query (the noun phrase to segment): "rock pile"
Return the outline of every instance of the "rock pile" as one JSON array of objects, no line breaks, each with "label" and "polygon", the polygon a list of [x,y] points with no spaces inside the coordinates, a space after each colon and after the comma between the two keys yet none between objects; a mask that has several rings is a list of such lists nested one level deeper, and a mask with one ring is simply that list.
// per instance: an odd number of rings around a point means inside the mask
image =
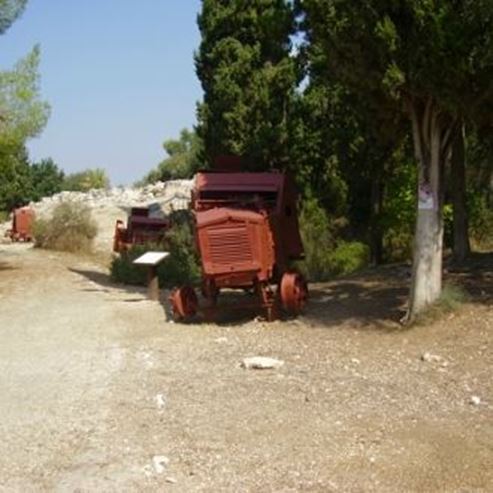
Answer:
[{"label": "rock pile", "polygon": [[[83,203],[91,209],[92,214],[98,225],[98,234],[95,240],[95,249],[105,252],[111,252],[115,223],[118,218],[125,221],[130,208],[136,206],[147,206],[151,204],[158,204],[165,215],[173,211],[187,209],[190,204],[190,199],[193,180],[171,180],[166,182],[159,182],[141,187],[117,187],[105,190],[95,189],[84,193],[64,191],[49,197],[45,197],[41,201],[29,204],[35,211],[37,217],[49,217],[57,204],[67,201],[73,201]],[[0,225],[0,240],[2,240],[6,230],[11,227],[11,221]]]}]

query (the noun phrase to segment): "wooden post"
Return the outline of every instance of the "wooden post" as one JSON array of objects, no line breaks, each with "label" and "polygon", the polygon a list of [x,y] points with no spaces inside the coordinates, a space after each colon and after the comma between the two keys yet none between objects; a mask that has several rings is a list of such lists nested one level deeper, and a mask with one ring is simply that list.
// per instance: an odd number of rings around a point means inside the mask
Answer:
[{"label": "wooden post", "polygon": [[157,266],[151,264],[148,268],[148,277],[147,275],[148,283],[148,298],[155,301],[159,301],[159,287],[157,271]]}]

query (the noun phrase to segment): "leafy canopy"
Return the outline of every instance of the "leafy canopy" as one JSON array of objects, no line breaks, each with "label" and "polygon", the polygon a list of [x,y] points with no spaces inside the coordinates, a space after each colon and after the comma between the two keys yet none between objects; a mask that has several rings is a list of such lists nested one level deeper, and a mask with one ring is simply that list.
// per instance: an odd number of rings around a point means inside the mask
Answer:
[{"label": "leafy canopy", "polygon": [[290,38],[295,29],[294,15],[291,5],[283,0],[233,0],[226,2],[219,0],[203,0],[201,12],[197,20],[201,34],[201,44],[195,59],[197,73],[204,91],[204,102],[198,106],[198,132],[204,143],[205,158],[209,161],[220,155],[231,154],[250,157],[254,167],[261,169],[285,164],[287,157],[286,149],[288,116],[295,87],[299,79],[296,63],[291,54],[292,46]]},{"label": "leafy canopy", "polygon": [[22,13],[27,3],[27,0],[0,0],[0,35],[5,33],[5,32],[11,25]]}]

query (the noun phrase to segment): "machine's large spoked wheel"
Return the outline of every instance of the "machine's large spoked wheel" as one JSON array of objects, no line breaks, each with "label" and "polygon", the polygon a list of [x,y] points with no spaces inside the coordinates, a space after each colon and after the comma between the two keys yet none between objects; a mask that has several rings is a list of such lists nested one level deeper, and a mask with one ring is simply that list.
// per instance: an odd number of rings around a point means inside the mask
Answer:
[{"label": "machine's large spoked wheel", "polygon": [[170,299],[172,306],[175,319],[185,319],[193,316],[197,313],[198,305],[198,300],[194,289],[190,286],[184,286],[174,290],[171,294]]},{"label": "machine's large spoked wheel", "polygon": [[303,276],[297,272],[287,272],[282,275],[280,286],[280,296],[283,307],[288,313],[295,315],[301,311],[306,303],[308,296],[308,289],[307,284]]}]

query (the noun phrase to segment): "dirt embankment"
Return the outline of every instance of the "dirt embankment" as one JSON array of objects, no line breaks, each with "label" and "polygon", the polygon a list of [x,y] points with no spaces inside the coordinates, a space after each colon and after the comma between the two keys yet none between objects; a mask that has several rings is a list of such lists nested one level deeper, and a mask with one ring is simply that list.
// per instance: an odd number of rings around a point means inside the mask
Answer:
[{"label": "dirt embankment", "polygon": [[[0,245],[0,491],[356,491],[491,491],[493,487],[493,342],[492,269],[483,268],[450,274],[473,289],[474,298],[457,313],[430,325],[404,331],[398,324],[408,281],[396,270],[388,269],[312,287],[312,298],[304,317],[268,324],[250,319],[208,324],[183,325],[166,322],[165,305],[146,301],[144,291],[112,286],[104,270],[74,256],[36,251],[24,245]],[[259,371],[240,368],[242,358],[259,355],[275,357],[285,362],[279,369]]]}]

